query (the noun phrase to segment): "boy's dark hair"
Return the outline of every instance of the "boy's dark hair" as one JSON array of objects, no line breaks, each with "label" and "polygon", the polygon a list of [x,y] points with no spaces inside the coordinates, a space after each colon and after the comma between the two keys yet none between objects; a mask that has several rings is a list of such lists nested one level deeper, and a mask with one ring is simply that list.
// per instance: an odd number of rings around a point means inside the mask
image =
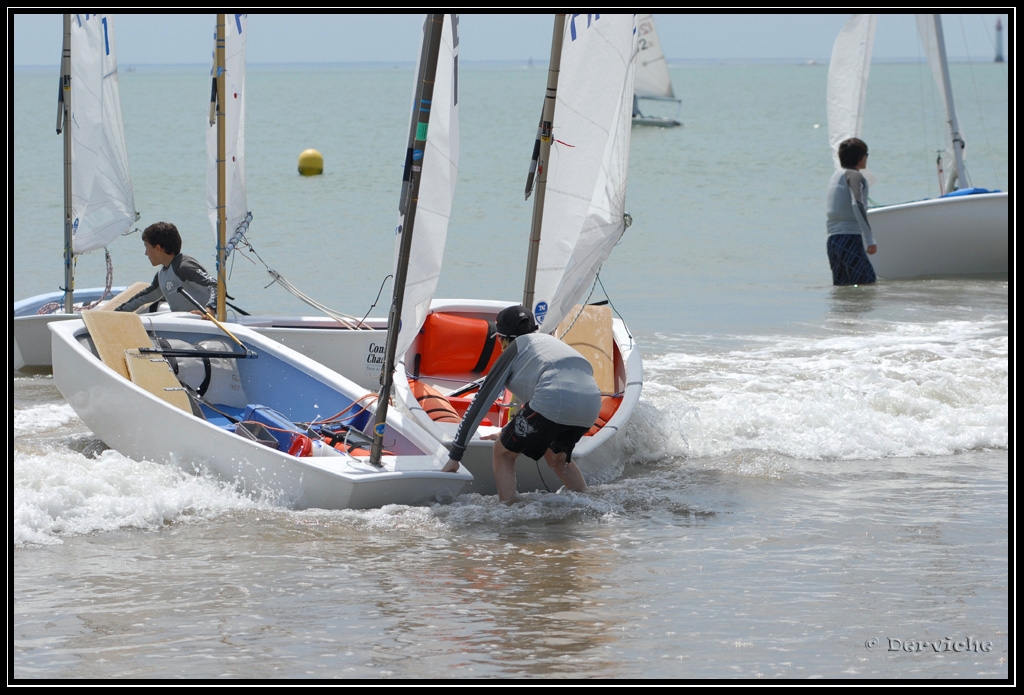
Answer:
[{"label": "boy's dark hair", "polygon": [[151,246],[160,246],[165,252],[175,256],[179,254],[181,250],[182,242],[179,232],[174,224],[166,222],[158,222],[148,226],[142,233],[142,238],[144,242],[148,242]]},{"label": "boy's dark hair", "polygon": [[850,138],[840,143],[838,147],[838,156],[840,163],[843,168],[850,169],[856,167],[863,157],[868,154],[868,146],[860,138]]}]

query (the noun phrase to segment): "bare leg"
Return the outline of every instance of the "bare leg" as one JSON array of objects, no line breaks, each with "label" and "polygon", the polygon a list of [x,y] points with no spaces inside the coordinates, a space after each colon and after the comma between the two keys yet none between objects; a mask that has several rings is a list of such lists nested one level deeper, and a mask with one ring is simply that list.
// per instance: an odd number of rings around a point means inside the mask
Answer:
[{"label": "bare leg", "polygon": [[515,467],[515,462],[518,456],[517,452],[510,451],[501,444],[500,440],[495,440],[492,452],[492,464],[496,487],[500,499],[504,502],[510,501],[514,496],[517,490]]},{"label": "bare leg", "polygon": [[584,492],[587,488],[584,476],[576,464],[571,461],[566,461],[567,456],[564,452],[556,454],[549,448],[545,453],[545,460],[566,487],[570,490],[577,492]]}]

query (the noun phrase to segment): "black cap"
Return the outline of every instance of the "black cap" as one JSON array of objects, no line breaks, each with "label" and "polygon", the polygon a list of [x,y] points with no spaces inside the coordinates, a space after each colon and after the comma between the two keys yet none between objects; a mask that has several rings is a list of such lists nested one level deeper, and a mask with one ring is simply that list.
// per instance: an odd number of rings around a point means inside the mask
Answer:
[{"label": "black cap", "polygon": [[514,305],[507,308],[498,313],[495,322],[497,335],[512,338],[531,333],[537,330],[537,326],[528,310],[523,305]]}]

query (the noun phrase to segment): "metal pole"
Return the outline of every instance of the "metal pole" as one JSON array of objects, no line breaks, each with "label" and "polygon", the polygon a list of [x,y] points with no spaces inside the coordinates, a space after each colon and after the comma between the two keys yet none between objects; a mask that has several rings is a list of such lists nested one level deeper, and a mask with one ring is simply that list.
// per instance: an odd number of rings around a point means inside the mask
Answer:
[{"label": "metal pole", "polygon": [[74,313],[74,261],[73,236],[72,167],[71,76],[71,14],[63,14],[63,38],[57,126],[57,133],[61,134],[63,129],[64,182],[64,313]]},{"label": "metal pole", "polygon": [[951,87],[943,30],[940,15],[934,13],[933,17],[938,55],[941,67],[946,106],[947,118],[952,136],[952,144],[955,161],[955,172],[951,172],[944,193],[967,185],[963,161],[963,150],[965,144],[960,133]]},{"label": "metal pole", "polygon": [[540,148],[537,164],[536,193],[534,203],[523,297],[523,304],[528,310],[533,311],[533,305],[537,265],[547,178],[547,169],[552,139],[552,131],[565,21],[566,14],[555,14],[549,65],[548,82],[539,130]]},{"label": "metal pole", "polygon": [[444,14],[430,14],[424,24],[424,37],[421,48],[420,73],[415,96],[399,207],[404,211],[392,303],[389,314],[385,360],[377,406],[370,460],[374,466],[380,466],[389,400],[394,378],[394,368],[407,272],[413,236],[416,209],[434,87],[444,19]]},{"label": "metal pole", "polygon": [[218,222],[217,263],[217,319],[222,322],[226,320],[226,277],[225,273],[226,257],[225,251],[226,243],[226,170],[225,120],[225,83],[226,41],[225,14],[217,14],[216,63],[217,117],[217,200]]}]

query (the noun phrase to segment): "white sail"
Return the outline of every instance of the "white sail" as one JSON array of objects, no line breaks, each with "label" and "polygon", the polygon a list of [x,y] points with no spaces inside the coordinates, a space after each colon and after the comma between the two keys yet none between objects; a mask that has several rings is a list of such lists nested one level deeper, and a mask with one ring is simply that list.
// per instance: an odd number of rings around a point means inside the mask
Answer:
[{"label": "white sail", "polygon": [[[245,64],[247,29],[247,14],[227,14],[225,24],[225,103],[220,107],[224,114],[225,150],[225,196],[226,220],[225,241],[229,242],[240,226],[246,222],[248,214],[245,179],[245,154],[244,141],[245,119]],[[217,126],[214,120],[207,129],[207,192],[208,214],[216,240],[218,231]],[[215,57],[213,70],[217,70]]]},{"label": "white sail", "polygon": [[851,16],[835,41],[829,65],[826,100],[829,134],[829,144],[835,167],[841,169],[836,151],[839,143],[851,137],[860,137],[863,125],[866,92],[877,19],[875,14],[856,14]]},{"label": "white sail", "polygon": [[550,153],[537,268],[533,312],[543,331],[552,332],[571,307],[582,299],[625,229],[625,203],[637,45],[635,14],[577,14],[568,16],[565,27],[553,125],[553,140]]},{"label": "white sail", "polygon": [[646,97],[675,98],[674,92],[663,49],[655,27],[653,14],[642,14],[637,16],[638,52],[634,91],[637,96]]},{"label": "white sail", "polygon": [[[438,61],[429,121],[429,135],[426,139],[426,151],[422,153],[422,171],[414,225],[412,245],[402,308],[401,329],[397,345],[397,355],[404,355],[426,318],[436,287],[441,268],[458,169],[459,153],[458,82],[458,15],[445,15],[442,31],[442,42]],[[396,235],[396,264],[401,237]],[[397,228],[402,228],[405,219],[400,215]],[[419,78],[420,70],[418,64],[415,74]],[[419,105],[415,103],[413,117]]]},{"label": "white sail", "polygon": [[137,218],[125,143],[117,71],[113,16],[101,14],[76,14],[71,16],[71,47],[72,169],[73,250],[75,254],[83,254],[105,246],[122,234],[128,231]]}]

